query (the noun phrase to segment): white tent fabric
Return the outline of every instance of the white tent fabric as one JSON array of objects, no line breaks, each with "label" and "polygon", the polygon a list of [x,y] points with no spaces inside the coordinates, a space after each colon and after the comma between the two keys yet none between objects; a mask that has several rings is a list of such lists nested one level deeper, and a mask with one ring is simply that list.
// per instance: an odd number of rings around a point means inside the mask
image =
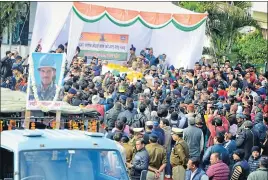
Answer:
[{"label": "white tent fabric", "polygon": [[70,13],[64,25],[59,34],[52,47],[53,50],[56,49],[59,44],[63,44],[63,45],[67,42],[68,38],[68,34],[70,26],[70,23],[71,13]]},{"label": "white tent fabric", "polygon": [[36,15],[31,44],[30,52],[34,52],[35,49],[39,42],[41,38],[42,40],[42,52],[48,52],[52,47],[66,20],[69,14],[72,7],[72,2],[38,2],[37,5]]},{"label": "white tent fabric", "polygon": [[[170,64],[172,64],[177,68],[181,67],[190,68],[194,66],[195,61],[199,60],[202,54],[202,49],[204,44],[205,32],[205,23],[193,31],[183,31],[178,29],[171,23],[165,27],[160,29],[151,29],[146,27],[138,21],[133,25],[126,27],[122,27],[118,26],[105,17],[99,21],[91,23],[87,23],[83,21],[71,10],[73,2],[38,2],[36,18],[31,47],[32,52],[35,48],[38,42],[42,37],[42,52],[48,52],[53,45],[53,44],[58,45],[68,40],[67,58],[69,65],[75,52],[75,48],[78,44],[81,33],[84,32],[112,33],[117,34],[129,34],[129,41],[128,48],[133,44],[137,48],[136,52],[137,56],[143,48],[149,47],[153,47],[155,56],[163,53],[167,53],[167,58]],[[194,12],[178,7],[169,2],[85,2],[89,4],[132,10],[152,12],[180,14],[195,14]],[[45,27],[46,31],[42,29],[43,25]]]},{"label": "white tent fabric", "polygon": [[[167,56],[167,60],[169,64],[173,64],[177,68],[183,67],[187,69],[189,68],[193,68],[196,61],[197,61],[201,58],[205,36],[200,36],[200,34],[205,34],[205,23],[193,32],[185,32],[177,29],[171,24],[164,28],[153,32],[150,43],[149,47],[153,47],[155,52],[159,54],[164,52]],[[170,33],[175,32],[177,33]]]},{"label": "white tent fabric", "polygon": [[77,45],[78,45],[80,37],[84,27],[84,22],[80,20],[77,16],[77,14],[76,16],[72,10],[71,15],[69,33],[68,42],[67,55],[68,67],[69,67],[73,57],[75,54]]}]

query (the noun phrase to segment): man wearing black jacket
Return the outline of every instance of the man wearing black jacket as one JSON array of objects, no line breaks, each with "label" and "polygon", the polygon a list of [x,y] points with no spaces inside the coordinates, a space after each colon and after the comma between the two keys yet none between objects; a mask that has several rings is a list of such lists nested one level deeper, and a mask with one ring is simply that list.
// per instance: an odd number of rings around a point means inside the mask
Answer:
[{"label": "man wearing black jacket", "polygon": [[245,159],[248,159],[250,157],[251,153],[251,148],[254,146],[260,146],[259,134],[253,129],[253,125],[251,121],[247,121],[242,125],[244,125],[244,129],[243,127],[242,132],[239,133],[236,138],[236,144],[238,149],[243,149],[245,153]]},{"label": "man wearing black jacket", "polygon": [[7,51],[6,54],[6,55],[3,59],[2,57],[0,64],[1,78],[2,82],[6,77],[12,76],[12,71],[11,69],[14,62],[11,58],[12,55],[11,51]]},{"label": "man wearing black jacket", "polygon": [[130,174],[131,180],[140,180],[141,174],[143,170],[148,170],[150,158],[149,159],[149,155],[146,149],[145,148],[144,140],[142,139],[137,139],[136,142],[136,147],[137,151],[132,161],[132,164],[128,163],[127,162],[127,167],[131,169],[130,172]]}]

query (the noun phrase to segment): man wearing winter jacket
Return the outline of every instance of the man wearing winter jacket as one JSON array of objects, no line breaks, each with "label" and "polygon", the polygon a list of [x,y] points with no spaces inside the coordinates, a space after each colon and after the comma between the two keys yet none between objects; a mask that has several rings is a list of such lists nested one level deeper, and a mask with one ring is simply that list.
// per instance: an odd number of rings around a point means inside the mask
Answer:
[{"label": "man wearing winter jacket", "polygon": [[158,143],[163,146],[165,142],[165,133],[163,129],[161,128],[160,128],[159,124],[161,124],[157,121],[153,121],[153,126],[152,133],[156,134],[158,137]]},{"label": "man wearing winter jacket", "polygon": [[265,140],[266,134],[266,132],[268,129],[264,124],[263,119],[263,113],[260,111],[258,111],[255,116],[255,120],[253,129],[259,133],[260,142],[262,145]]},{"label": "man wearing winter jacket", "polygon": [[118,102],[116,102],[113,108],[106,112],[104,116],[104,121],[106,125],[107,126],[109,131],[110,131],[115,127],[115,123],[118,118],[117,118],[120,112],[121,112],[121,108],[122,108],[120,103]]},{"label": "man wearing winter jacket", "polygon": [[220,156],[219,153],[212,153],[210,157],[210,162],[211,164],[206,172],[208,176],[211,180],[229,180],[229,176],[230,170],[228,166],[220,160]]},{"label": "man wearing winter jacket", "polygon": [[143,139],[137,139],[136,142],[136,149],[137,151],[134,157],[133,158],[132,163],[127,163],[127,167],[131,169],[130,172],[130,174],[131,180],[140,180],[142,170],[148,170],[149,164],[149,155],[145,147]]},{"label": "man wearing winter jacket", "polygon": [[0,64],[1,64],[0,68],[1,80],[3,80],[8,77],[11,76],[12,76],[12,69],[11,71],[12,66],[15,61],[16,60],[12,59],[11,60],[12,54],[9,50],[8,52],[7,50],[6,55],[5,57],[1,59],[1,63]]},{"label": "man wearing winter jacket", "polygon": [[229,165],[229,154],[227,150],[225,149],[223,145],[224,141],[224,134],[220,132],[217,132],[216,136],[214,138],[214,145],[209,147],[205,152],[203,158],[203,164],[205,168],[208,164],[209,166],[210,158],[211,154],[215,153],[219,153],[220,157],[221,160],[228,165]]},{"label": "man wearing winter jacket", "polygon": [[244,128],[241,133],[238,134],[236,138],[236,144],[238,149],[243,149],[245,153],[245,159],[248,159],[250,157],[251,153],[251,148],[254,146],[260,146],[260,144],[258,132],[257,133],[254,129],[253,131],[253,125],[251,121],[246,121],[244,124]]},{"label": "man wearing winter jacket", "polygon": [[144,128],[145,126],[146,121],[148,121],[148,120],[145,114],[144,113],[146,109],[147,106],[143,103],[142,102],[139,106],[139,113],[135,115],[134,116],[132,120],[133,121],[128,124],[132,126],[130,127],[137,128]]},{"label": "man wearing winter jacket", "polygon": [[208,176],[206,174],[199,166],[200,162],[198,157],[197,159],[196,157],[194,158],[190,158],[187,164],[188,170],[186,170],[185,179],[186,180],[208,180]]},{"label": "man wearing winter jacket", "polygon": [[[183,138],[187,144],[188,144],[190,157],[196,157],[200,158],[201,151],[203,150],[204,144],[204,136],[202,130],[196,127],[195,124],[195,118],[191,117],[188,118],[189,125],[185,130],[184,128],[183,137]],[[197,118],[199,118],[198,116]]]},{"label": "man wearing winter jacket", "polygon": [[248,160],[248,163],[250,167],[250,172],[252,172],[256,170],[257,168],[258,170],[259,165],[260,157],[261,159],[260,152],[260,148],[257,146],[253,146],[252,149],[252,154]]},{"label": "man wearing winter jacket", "polygon": [[245,154],[244,150],[240,149],[238,149],[234,152],[233,156],[233,160],[234,158],[235,163],[232,169],[231,178],[229,179],[234,180],[243,180],[247,179],[248,176],[250,172],[249,164],[248,163],[244,158]]},{"label": "man wearing winter jacket", "polygon": [[133,109],[134,111],[134,103],[132,102],[130,102],[126,104],[126,110],[123,110],[125,111],[119,113],[118,118],[125,117],[127,118],[127,123],[130,127],[131,126],[131,122],[133,121],[134,114]]},{"label": "man wearing winter jacket", "polygon": [[249,174],[248,179],[246,180],[265,180],[267,179],[268,169],[268,157],[261,157],[259,165],[259,168],[255,171]]}]

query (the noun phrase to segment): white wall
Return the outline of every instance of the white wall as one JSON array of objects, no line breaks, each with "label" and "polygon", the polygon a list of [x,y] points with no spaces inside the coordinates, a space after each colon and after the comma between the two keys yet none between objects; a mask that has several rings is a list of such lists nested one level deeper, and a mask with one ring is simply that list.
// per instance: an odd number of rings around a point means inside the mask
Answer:
[{"label": "white wall", "polygon": [[265,2],[252,2],[252,10],[254,11],[267,13],[267,7],[268,3],[264,1]]}]

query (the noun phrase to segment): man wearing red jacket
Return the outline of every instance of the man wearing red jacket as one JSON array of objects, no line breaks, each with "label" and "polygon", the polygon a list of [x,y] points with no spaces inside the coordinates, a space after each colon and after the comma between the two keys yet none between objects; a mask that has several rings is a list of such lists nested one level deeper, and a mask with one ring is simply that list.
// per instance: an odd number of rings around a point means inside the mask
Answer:
[{"label": "man wearing red jacket", "polygon": [[207,126],[210,132],[210,136],[208,140],[207,147],[209,147],[213,145],[213,140],[216,135],[217,132],[229,132],[229,123],[227,119],[222,115],[220,115],[216,112],[214,115],[209,117],[207,122]]}]

